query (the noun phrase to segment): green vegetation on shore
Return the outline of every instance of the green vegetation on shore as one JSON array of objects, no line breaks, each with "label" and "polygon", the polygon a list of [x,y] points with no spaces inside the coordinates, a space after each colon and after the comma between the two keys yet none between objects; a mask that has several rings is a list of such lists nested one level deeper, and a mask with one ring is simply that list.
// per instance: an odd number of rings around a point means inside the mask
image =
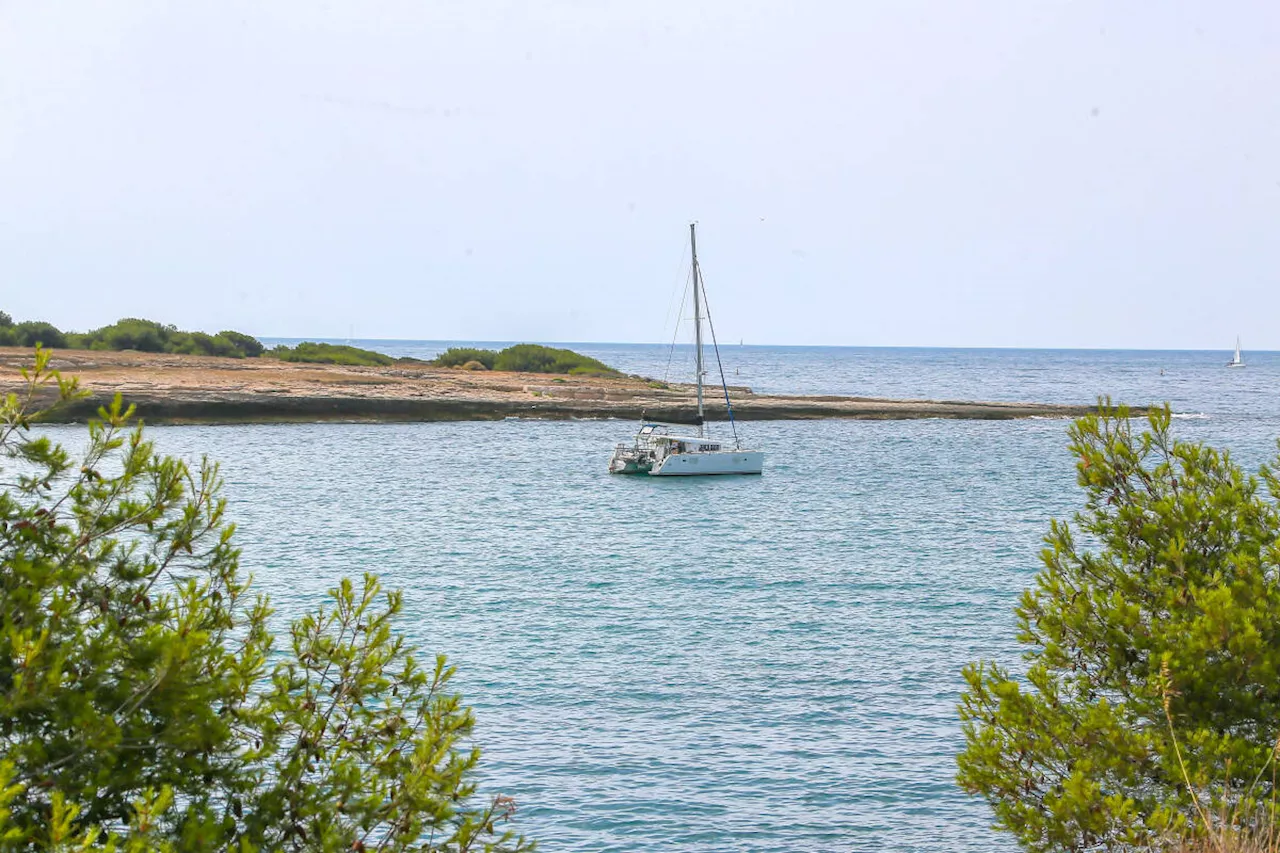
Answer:
[{"label": "green vegetation on shore", "polygon": [[597,360],[566,349],[549,347],[535,344],[517,344],[499,351],[462,347],[451,348],[440,354],[431,364],[438,366],[517,372],[581,375],[616,375],[617,371]]},{"label": "green vegetation on shore", "polygon": [[106,351],[134,350],[144,352],[218,356],[242,358],[260,356],[265,348],[256,338],[243,333],[228,330],[212,335],[206,333],[181,331],[174,326],[137,318],[124,318],[113,324],[83,333],[65,332],[45,321],[31,321],[14,323],[8,314],[0,311],[0,345],[31,347],[40,344],[46,347]]},{"label": "green vegetation on shore", "polygon": [[431,363],[436,366],[447,367],[467,367],[471,369],[480,369],[493,370],[497,356],[497,352],[493,350],[465,347],[451,347],[436,357]]},{"label": "green vegetation on shore", "polygon": [[[292,347],[280,344],[266,353],[267,356],[284,361],[360,366],[386,366],[394,363],[398,360],[384,354],[347,345],[310,342],[302,342]],[[415,359],[401,359],[409,362]]]},{"label": "green vegetation on shore", "polygon": [[[14,322],[10,315],[0,310],[0,346],[34,347],[39,344],[47,348],[165,353],[243,358],[264,356],[284,361],[359,366],[385,366],[400,362],[415,363],[417,359],[391,357],[381,353],[352,346],[306,341],[293,346],[279,345],[267,350],[259,340],[244,333],[228,330],[212,334],[181,331],[174,326],[137,318],[124,318],[113,324],[83,333],[65,332],[45,321]],[[450,348],[430,363],[437,366],[464,367],[469,369],[582,375],[615,375],[617,371],[596,360],[568,350],[532,344],[519,344],[500,351],[458,347]]]},{"label": "green vegetation on shore", "polygon": [[370,366],[393,365],[397,360],[377,352],[344,345],[304,342],[292,347],[280,345],[268,351],[258,339],[244,333],[228,330],[212,334],[182,331],[173,326],[138,318],[124,318],[113,324],[83,333],[65,332],[45,321],[14,323],[8,314],[0,311],[0,345],[31,347],[41,343],[44,347],[104,351],[126,351],[248,358],[265,356],[285,361]]},{"label": "green vegetation on shore", "polygon": [[1173,438],[1168,407],[1150,412],[1145,430],[1131,422],[1127,409],[1104,406],[1099,414],[1082,418],[1069,430],[1084,507],[1069,521],[1052,521],[1041,556],[1043,567],[1015,610],[1024,663],[1014,671],[988,661],[967,666],[960,712],[967,744],[958,759],[960,786],[990,802],[1000,827],[1030,851],[1170,850],[1275,851],[1280,844],[1276,808],[1280,782],[1280,459],[1248,475],[1223,451]]},{"label": "green vegetation on shore", "polygon": [[38,349],[23,392],[0,402],[0,701],[0,851],[242,851],[527,851],[533,845],[508,830],[516,803],[507,796],[477,797],[474,777],[479,759],[474,715],[450,685],[454,671],[442,656],[422,658],[396,629],[404,607],[401,593],[384,590],[374,576],[339,582],[324,603],[280,632],[269,605],[243,572],[217,466],[158,455],[118,396],[90,427],[87,447],[76,455],[31,428],[40,415],[29,403],[50,390],[64,406],[85,394],[49,367],[50,350]]}]

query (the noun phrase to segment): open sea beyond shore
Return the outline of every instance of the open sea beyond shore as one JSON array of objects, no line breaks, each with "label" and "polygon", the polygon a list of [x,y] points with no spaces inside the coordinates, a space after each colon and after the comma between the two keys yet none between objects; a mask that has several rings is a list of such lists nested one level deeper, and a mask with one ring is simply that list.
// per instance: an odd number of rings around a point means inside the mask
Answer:
[{"label": "open sea beyond shore", "polygon": [[[274,601],[280,623],[318,604],[341,576],[371,571],[405,591],[407,615],[400,626],[426,653],[446,652],[460,670],[454,684],[476,708],[482,791],[515,796],[520,827],[549,851],[1010,851],[984,803],[965,797],[952,782],[962,737],[955,711],[964,663],[983,657],[1017,663],[1013,604],[1039,568],[1040,539],[1052,517],[1067,517],[1081,502],[1062,420],[774,421],[739,425],[745,441],[768,452],[764,477],[690,480],[608,476],[604,471],[612,446],[633,436],[636,424],[619,420],[156,427],[150,431],[162,452],[221,460],[245,566]],[[1136,405],[1171,401],[1178,435],[1223,446],[1250,469],[1274,455],[1280,429],[1280,354],[1245,352],[1246,369],[1226,369],[1229,352],[1052,351],[738,346],[721,346],[729,383],[772,393],[824,393],[903,398],[1089,403],[1102,394]],[[668,371],[666,346],[573,345],[574,349],[625,371],[662,378]],[[429,358],[449,343],[352,341],[390,354]],[[680,350],[668,378],[688,381],[687,351]],[[75,446],[83,427],[50,427]]]}]

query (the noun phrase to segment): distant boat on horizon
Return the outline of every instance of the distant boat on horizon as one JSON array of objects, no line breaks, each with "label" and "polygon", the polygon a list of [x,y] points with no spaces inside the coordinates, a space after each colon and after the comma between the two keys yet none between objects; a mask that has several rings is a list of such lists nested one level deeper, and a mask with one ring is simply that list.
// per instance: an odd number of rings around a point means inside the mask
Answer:
[{"label": "distant boat on horizon", "polygon": [[1242,358],[1240,341],[1238,336],[1233,358],[1226,366],[1231,368],[1240,367],[1244,367],[1245,363]]}]

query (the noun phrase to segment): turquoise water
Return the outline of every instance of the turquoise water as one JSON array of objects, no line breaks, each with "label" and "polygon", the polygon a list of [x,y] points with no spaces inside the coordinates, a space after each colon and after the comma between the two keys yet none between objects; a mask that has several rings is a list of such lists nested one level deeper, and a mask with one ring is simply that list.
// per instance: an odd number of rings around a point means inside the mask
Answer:
[{"label": "turquoise water", "polygon": [[[520,804],[519,826],[551,851],[650,850],[1011,850],[983,803],[964,797],[951,782],[961,737],[955,711],[964,663],[982,657],[1016,661],[1012,605],[1038,569],[1039,541],[1051,517],[1067,516],[1079,503],[1062,421],[927,421],[747,423],[741,430],[768,454],[764,477],[691,480],[610,477],[604,472],[610,449],[635,431],[632,423],[609,421],[364,425],[340,424],[156,428],[151,431],[165,452],[221,459],[246,565],[286,619],[318,603],[339,577],[373,570],[407,593],[403,629],[428,652],[446,652],[460,668],[456,685],[476,707],[485,791],[512,794]],[[769,348],[725,348],[731,371],[756,388],[927,397],[1088,401],[1105,392],[1135,402],[1174,400],[1179,434],[1224,445],[1250,467],[1270,456],[1280,428],[1280,355],[1247,353],[1248,369],[1223,370],[1228,353],[1145,353]],[[661,373],[664,347],[577,346],[635,373]],[[396,354],[430,354],[436,343],[378,344]]]}]

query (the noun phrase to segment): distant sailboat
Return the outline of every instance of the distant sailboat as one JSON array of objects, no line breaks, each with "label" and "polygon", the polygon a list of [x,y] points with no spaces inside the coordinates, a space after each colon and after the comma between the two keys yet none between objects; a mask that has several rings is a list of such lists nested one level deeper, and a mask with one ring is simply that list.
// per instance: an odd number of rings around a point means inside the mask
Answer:
[{"label": "distant sailboat", "polygon": [[1245,363],[1242,358],[1239,336],[1238,336],[1233,359],[1225,366],[1234,368],[1237,367],[1244,367]]},{"label": "distant sailboat", "polygon": [[646,474],[652,476],[680,476],[741,474],[758,475],[762,473],[764,452],[742,448],[733,423],[733,412],[717,344],[715,351],[725,402],[725,406],[734,437],[733,446],[707,435],[704,423],[704,361],[702,323],[702,303],[705,299],[705,292],[697,259],[695,225],[690,223],[690,235],[696,366],[696,435],[673,431],[670,426],[659,423],[644,423],[632,444],[618,444],[610,461],[609,472],[616,474]]}]

